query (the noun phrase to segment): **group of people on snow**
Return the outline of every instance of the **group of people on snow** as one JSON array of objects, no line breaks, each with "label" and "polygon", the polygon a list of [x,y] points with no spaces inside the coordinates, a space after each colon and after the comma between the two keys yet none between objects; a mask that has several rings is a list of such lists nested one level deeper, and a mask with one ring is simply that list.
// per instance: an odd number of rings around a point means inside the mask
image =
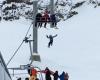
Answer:
[{"label": "group of people on snow", "polygon": [[44,28],[46,28],[47,23],[50,22],[54,28],[55,26],[56,28],[57,23],[56,16],[55,14],[49,14],[49,13],[46,9],[43,15],[41,13],[37,13],[36,16],[35,23],[35,27],[40,27],[41,29],[43,22],[44,24]]},{"label": "group of people on snow", "polygon": [[67,72],[65,73],[63,70],[62,74],[60,74],[59,76],[58,71],[52,72],[54,71],[52,71],[47,67],[46,66],[45,70],[37,71],[37,70],[33,68],[30,70],[29,68],[28,72],[30,76],[30,80],[39,80],[37,77],[38,72],[46,74],[45,75],[45,80],[52,80],[52,77],[50,76],[53,76],[53,80],[59,80],[57,79],[64,80],[68,80],[69,78],[69,76]]}]

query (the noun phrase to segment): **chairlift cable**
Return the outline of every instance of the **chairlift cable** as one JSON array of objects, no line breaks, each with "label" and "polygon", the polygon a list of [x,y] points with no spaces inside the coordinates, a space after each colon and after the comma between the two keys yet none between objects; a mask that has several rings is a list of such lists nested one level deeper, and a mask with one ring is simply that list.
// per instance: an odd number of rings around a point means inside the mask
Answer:
[{"label": "chairlift cable", "polygon": [[25,38],[28,34],[32,25],[32,22],[28,29],[25,36]]},{"label": "chairlift cable", "polygon": [[[16,75],[24,75],[29,73],[17,73],[15,74],[14,75]],[[9,74],[12,76],[13,74]]]},{"label": "chairlift cable", "polygon": [[[7,64],[7,67],[11,61],[14,57],[22,45],[24,41],[25,40],[23,40],[17,49],[14,53],[13,55],[9,60]],[[25,34],[25,38],[27,36],[32,24],[31,24],[27,31],[26,36]]]},{"label": "chairlift cable", "polygon": [[7,65],[8,66],[11,61],[18,51],[22,45],[24,41],[22,41],[22,42],[15,52],[14,53],[13,55],[8,62]]}]

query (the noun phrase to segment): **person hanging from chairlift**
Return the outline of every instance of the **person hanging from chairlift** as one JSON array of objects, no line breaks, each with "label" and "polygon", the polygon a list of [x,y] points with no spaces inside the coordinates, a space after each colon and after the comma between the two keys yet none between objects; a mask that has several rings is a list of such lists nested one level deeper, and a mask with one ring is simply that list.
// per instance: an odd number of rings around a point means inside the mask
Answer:
[{"label": "person hanging from chairlift", "polygon": [[49,12],[47,8],[44,10],[46,11],[44,12],[49,14],[50,12],[50,10]]},{"label": "person hanging from chairlift", "polygon": [[54,39],[57,35],[57,34],[54,36],[51,35],[47,36],[49,35],[45,36],[50,40],[48,44],[48,47],[51,48],[49,47],[53,45],[53,37]]},{"label": "person hanging from chairlift", "polygon": [[50,18],[47,10],[46,10],[43,15],[42,18],[42,22],[44,22],[44,28],[46,28],[47,22],[50,21]]},{"label": "person hanging from chairlift", "polygon": [[51,14],[50,16],[50,20],[52,25],[52,27],[56,27],[57,23],[56,16],[55,14]]},{"label": "person hanging from chairlift", "polygon": [[35,27],[40,27],[41,28],[42,27],[42,23],[41,18],[42,20],[42,14],[41,13],[37,13],[35,21]]}]

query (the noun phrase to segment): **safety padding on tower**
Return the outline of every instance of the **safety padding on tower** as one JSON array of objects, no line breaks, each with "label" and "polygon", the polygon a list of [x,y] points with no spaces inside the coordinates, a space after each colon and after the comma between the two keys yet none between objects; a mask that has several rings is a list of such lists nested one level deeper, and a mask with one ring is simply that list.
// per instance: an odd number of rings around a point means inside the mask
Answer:
[{"label": "safety padding on tower", "polygon": [[41,62],[40,55],[36,53],[34,53],[33,55],[32,53],[31,60],[33,61],[37,61]]}]

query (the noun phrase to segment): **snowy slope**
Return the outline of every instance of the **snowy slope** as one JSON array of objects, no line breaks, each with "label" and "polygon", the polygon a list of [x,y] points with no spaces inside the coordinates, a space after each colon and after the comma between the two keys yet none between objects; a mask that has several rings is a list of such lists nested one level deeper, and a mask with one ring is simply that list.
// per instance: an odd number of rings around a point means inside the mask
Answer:
[{"label": "snowy slope", "polygon": [[[99,80],[100,78],[99,76],[100,72],[100,68],[99,70],[100,64],[99,65],[100,59],[100,37],[99,39],[100,29],[99,25],[100,17],[100,7],[94,8],[94,6],[86,3],[81,7],[76,10],[80,13],[79,14],[66,21],[62,21],[58,23],[58,28],[60,29],[50,29],[48,24],[48,28],[46,29],[43,28],[39,29],[39,46],[38,53],[41,55],[42,61],[41,63],[34,63],[34,65],[37,65],[43,69],[47,66],[48,66],[53,70],[59,70],[60,74],[63,70],[68,72],[70,77],[70,79],[68,80],[95,80],[93,79]],[[27,30],[30,25],[31,22],[23,19],[19,21],[10,22],[6,22],[4,21],[0,23],[0,50],[5,58],[6,62],[7,62],[16,49],[20,44],[24,37]],[[28,62],[30,56],[28,44],[24,44],[18,52],[18,54],[14,58],[9,65],[9,67],[19,66],[21,64],[28,64],[29,60]],[[54,39],[54,43],[52,47],[50,48],[47,47],[48,40],[45,36],[50,34],[54,35],[57,34],[59,35]],[[32,33],[32,31],[29,32]]]}]

